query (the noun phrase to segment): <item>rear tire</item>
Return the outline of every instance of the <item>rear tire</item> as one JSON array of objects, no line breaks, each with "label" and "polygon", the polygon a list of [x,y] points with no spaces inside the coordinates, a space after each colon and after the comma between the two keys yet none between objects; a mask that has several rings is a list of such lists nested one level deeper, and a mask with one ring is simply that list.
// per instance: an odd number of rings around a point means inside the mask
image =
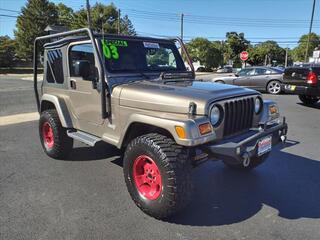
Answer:
[{"label": "rear tire", "polygon": [[66,132],[66,129],[62,127],[59,117],[55,109],[49,109],[51,110],[46,110],[41,113],[39,123],[39,132],[41,143],[45,153],[49,156],[56,159],[63,159],[68,156],[73,146],[73,139],[69,137]]},{"label": "rear tire", "polygon": [[316,104],[319,100],[320,98],[318,97],[309,96],[303,95],[299,95],[299,98],[303,103],[307,105],[311,105]]},{"label": "rear tire", "polygon": [[276,80],[274,80],[270,81],[267,85],[267,92],[271,94],[276,95],[281,93],[281,86],[280,82]]},{"label": "rear tire", "polygon": [[130,142],[126,149],[124,156],[124,166],[123,170],[126,184],[131,197],[137,206],[148,215],[158,219],[166,219],[185,207],[190,201],[192,192],[191,173],[191,166],[186,149],[176,144],[171,138],[156,133],[152,133],[135,138]]},{"label": "rear tire", "polygon": [[269,153],[263,155],[258,157],[258,156],[251,158],[250,164],[247,167],[243,166],[243,164],[242,163],[236,164],[225,161],[223,161],[225,165],[233,169],[244,170],[251,170],[262,164],[268,157],[269,155]]}]

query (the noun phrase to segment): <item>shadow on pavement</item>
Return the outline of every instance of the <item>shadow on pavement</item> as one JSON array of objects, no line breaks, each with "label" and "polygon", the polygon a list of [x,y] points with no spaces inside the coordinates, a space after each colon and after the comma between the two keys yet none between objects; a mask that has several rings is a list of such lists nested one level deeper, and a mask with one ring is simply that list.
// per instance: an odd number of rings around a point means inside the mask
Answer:
[{"label": "shadow on pavement", "polygon": [[[315,161],[320,159],[312,159],[299,156],[282,151],[278,147],[272,153],[265,163],[253,170],[248,172],[233,170],[225,167],[221,161],[217,162],[208,162],[199,167],[194,170],[194,178],[195,190],[193,200],[189,206],[177,215],[170,219],[168,222],[185,225],[203,226],[224,225],[231,224],[243,221],[250,218],[256,214],[261,210],[263,205],[268,205],[276,210],[276,214],[283,218],[289,219],[306,218],[320,218],[320,161]],[[120,151],[116,148],[106,143],[100,143],[93,147],[79,147],[74,149],[67,161],[88,161],[101,160],[117,156],[112,162],[122,168],[122,160]],[[286,147],[291,147],[299,142],[289,142]]]},{"label": "shadow on pavement", "polygon": [[195,183],[195,188],[194,199],[188,208],[169,220],[169,222],[185,225],[203,226],[222,225],[232,224],[243,221],[255,215],[261,210],[263,205],[267,205],[275,209],[273,212],[283,218],[289,219],[306,218],[320,218],[320,161],[299,156],[284,152],[278,149],[274,151],[266,162],[251,172],[241,172],[229,169],[220,162],[216,163],[210,162],[196,169],[194,173]]},{"label": "shadow on pavement", "polygon": [[308,107],[309,108],[320,109],[320,102],[317,103],[312,105],[307,105],[300,102],[296,103],[302,106]]},{"label": "shadow on pavement", "polygon": [[65,161],[89,161],[102,160],[120,155],[120,151],[115,147],[109,144],[103,142],[99,142],[93,147],[88,146],[86,147],[75,147],[72,151],[69,156]]}]

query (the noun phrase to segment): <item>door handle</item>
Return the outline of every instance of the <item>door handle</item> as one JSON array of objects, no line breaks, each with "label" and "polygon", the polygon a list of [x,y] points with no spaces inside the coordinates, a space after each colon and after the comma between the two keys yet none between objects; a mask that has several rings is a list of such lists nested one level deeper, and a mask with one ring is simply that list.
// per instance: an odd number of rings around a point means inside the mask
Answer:
[{"label": "door handle", "polygon": [[72,89],[76,89],[76,80],[72,79],[70,79],[70,86]]}]

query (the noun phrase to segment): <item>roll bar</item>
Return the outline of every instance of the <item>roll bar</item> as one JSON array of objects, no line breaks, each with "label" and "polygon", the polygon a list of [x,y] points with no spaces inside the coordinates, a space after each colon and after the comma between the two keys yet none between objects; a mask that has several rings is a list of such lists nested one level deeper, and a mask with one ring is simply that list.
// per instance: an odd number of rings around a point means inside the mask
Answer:
[{"label": "roll bar", "polygon": [[175,40],[178,41],[183,51],[186,55],[189,66],[190,65],[193,77],[195,77],[195,71],[192,61],[188,52],[184,44],[182,39],[178,37],[176,37]]},{"label": "roll bar", "polygon": [[[111,109],[109,96],[111,95],[109,87],[106,83],[105,78],[105,74],[106,70],[102,60],[103,59],[96,43],[92,30],[89,27],[60,33],[59,33],[42,36],[36,38],[34,42],[33,61],[33,71],[34,89],[37,106],[38,111],[40,114],[40,101],[37,83],[37,73],[38,57],[37,59],[38,51],[38,42],[44,40],[52,39],[53,38],[70,36],[75,35],[82,33],[86,33],[90,39],[93,45],[94,52],[98,58],[101,69],[99,79],[101,79],[101,115],[103,119],[109,117],[111,113],[110,114]],[[183,51],[186,55],[189,66],[190,65],[193,76],[195,78],[195,71],[189,54],[181,38],[178,37],[174,39],[180,44]],[[108,105],[106,98],[106,90],[108,90]]]},{"label": "roll bar", "polygon": [[110,108],[108,104],[108,112],[106,108],[107,107],[106,100],[106,93],[105,91],[107,87],[107,85],[105,81],[104,66],[100,52],[94,39],[94,36],[92,30],[88,28],[81,28],[83,29],[79,29],[60,33],[53,34],[37,37],[34,42],[33,63],[33,71],[34,89],[36,100],[38,112],[40,112],[40,102],[37,83],[37,73],[38,57],[37,59],[38,51],[38,42],[42,40],[46,40],[59,37],[64,37],[69,36],[76,35],[80,33],[86,33],[90,39],[93,45],[93,48],[95,53],[98,58],[101,69],[99,79],[101,79],[101,110],[102,118],[104,119],[108,117],[110,112],[109,110]]}]

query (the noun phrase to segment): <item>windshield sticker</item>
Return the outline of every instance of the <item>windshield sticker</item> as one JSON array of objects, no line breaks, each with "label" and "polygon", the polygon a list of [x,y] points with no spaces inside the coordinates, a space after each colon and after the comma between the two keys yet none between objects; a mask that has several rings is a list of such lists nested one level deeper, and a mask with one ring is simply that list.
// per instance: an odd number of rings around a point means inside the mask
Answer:
[{"label": "windshield sticker", "polygon": [[112,44],[108,45],[106,41],[104,40],[102,40],[103,53],[105,58],[108,59],[113,59],[115,60],[119,59],[119,55],[117,46],[116,46]]},{"label": "windshield sticker", "polygon": [[117,47],[127,47],[128,45],[127,41],[123,40],[115,40],[105,39],[107,40],[102,40],[102,42],[104,41],[106,45],[113,45]]},{"label": "windshield sticker", "polygon": [[159,49],[160,47],[158,43],[148,42],[143,42],[144,47],[147,48],[154,48]]}]

